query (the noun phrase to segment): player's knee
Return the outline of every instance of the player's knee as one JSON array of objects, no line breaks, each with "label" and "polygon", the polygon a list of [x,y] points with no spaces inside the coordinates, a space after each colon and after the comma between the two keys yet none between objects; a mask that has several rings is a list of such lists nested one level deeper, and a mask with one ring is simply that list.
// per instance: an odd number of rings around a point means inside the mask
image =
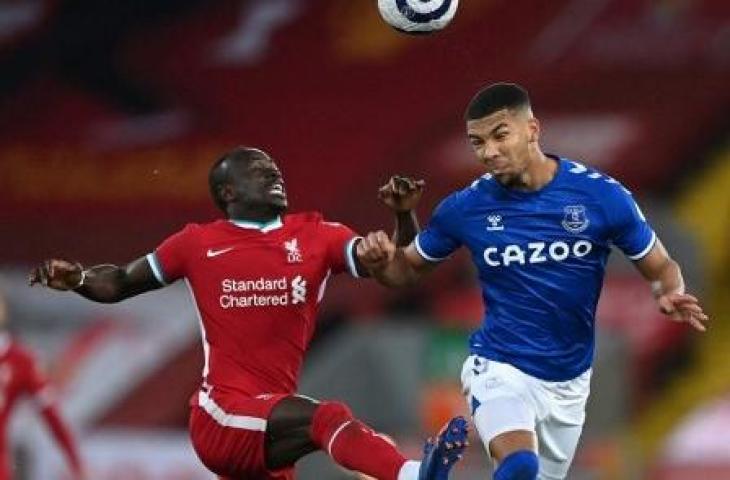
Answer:
[{"label": "player's knee", "polygon": [[339,402],[321,402],[315,412],[315,418],[319,417],[319,421],[330,422],[336,422],[351,420],[353,416],[350,408],[346,404]]},{"label": "player's knee", "polygon": [[322,402],[317,408],[313,417],[311,429],[311,437],[315,444],[321,447],[327,444],[333,435],[345,424],[353,419],[352,413],[349,407],[343,403],[339,402]]},{"label": "player's knee", "polygon": [[536,480],[539,468],[539,460],[537,456],[534,452],[527,450],[520,450],[509,455],[501,462],[494,475],[494,480]]}]

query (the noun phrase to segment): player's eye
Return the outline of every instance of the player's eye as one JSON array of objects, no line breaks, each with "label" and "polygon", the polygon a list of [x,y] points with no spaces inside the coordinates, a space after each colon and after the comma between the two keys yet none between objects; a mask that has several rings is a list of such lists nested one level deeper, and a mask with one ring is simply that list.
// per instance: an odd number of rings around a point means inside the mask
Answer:
[{"label": "player's eye", "polygon": [[508,132],[503,131],[495,134],[494,137],[496,140],[501,141],[505,139],[509,134]]}]

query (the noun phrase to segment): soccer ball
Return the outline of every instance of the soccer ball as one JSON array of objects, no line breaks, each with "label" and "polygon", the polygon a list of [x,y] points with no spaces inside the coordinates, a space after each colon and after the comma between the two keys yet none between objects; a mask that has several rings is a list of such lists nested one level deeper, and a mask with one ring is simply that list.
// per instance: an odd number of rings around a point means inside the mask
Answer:
[{"label": "soccer ball", "polygon": [[378,0],[378,9],[383,19],[394,28],[402,32],[410,34],[425,34],[434,32],[442,29],[448,25],[455,15],[458,5],[458,0]]}]

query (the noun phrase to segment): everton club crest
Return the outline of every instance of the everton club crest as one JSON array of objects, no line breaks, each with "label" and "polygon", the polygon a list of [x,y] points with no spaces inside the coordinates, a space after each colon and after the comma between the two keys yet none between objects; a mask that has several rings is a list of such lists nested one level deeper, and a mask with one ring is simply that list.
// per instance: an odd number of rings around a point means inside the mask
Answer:
[{"label": "everton club crest", "polygon": [[590,222],[586,215],[586,208],[582,205],[569,205],[564,208],[565,215],[562,221],[562,226],[568,231],[575,234],[583,232],[588,227]]}]

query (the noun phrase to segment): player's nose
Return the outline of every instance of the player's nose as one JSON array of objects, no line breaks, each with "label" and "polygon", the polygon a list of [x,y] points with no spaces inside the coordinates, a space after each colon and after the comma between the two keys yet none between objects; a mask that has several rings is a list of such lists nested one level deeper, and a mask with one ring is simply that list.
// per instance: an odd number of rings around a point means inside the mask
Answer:
[{"label": "player's nose", "polygon": [[485,145],[484,149],[479,153],[481,153],[480,158],[484,164],[488,165],[500,156],[499,150],[495,147],[490,147]]}]

